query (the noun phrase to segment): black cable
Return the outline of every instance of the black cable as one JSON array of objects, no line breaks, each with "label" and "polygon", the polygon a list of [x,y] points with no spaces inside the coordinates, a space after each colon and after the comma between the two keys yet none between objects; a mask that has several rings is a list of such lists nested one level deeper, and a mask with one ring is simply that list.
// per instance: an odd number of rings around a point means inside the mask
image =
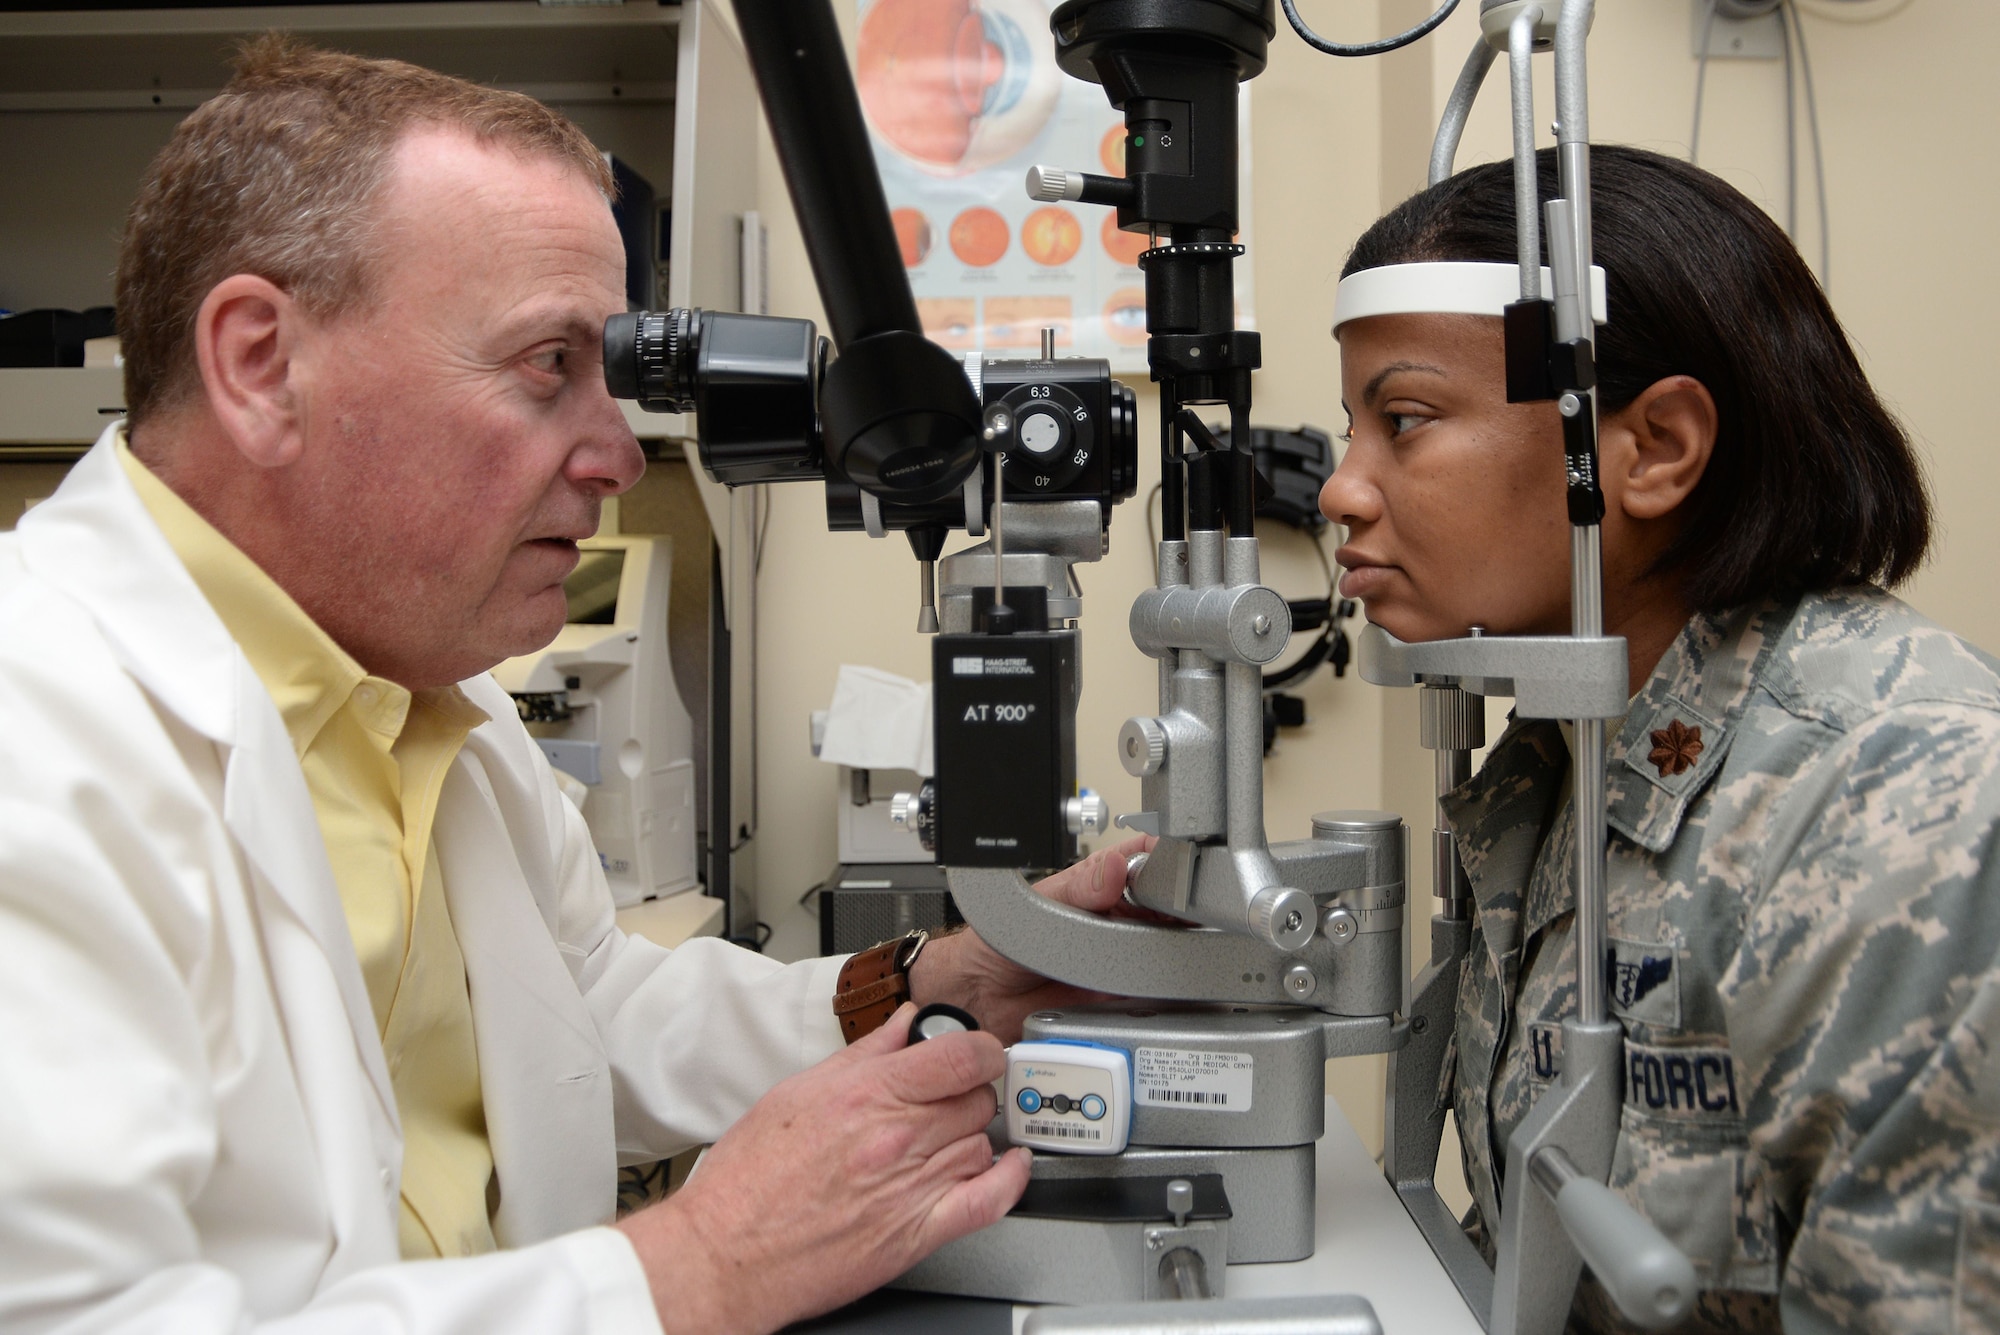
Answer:
[{"label": "black cable", "polygon": [[1797,121],[1796,112],[1795,77],[1789,16],[1785,6],[1781,5],[1775,10],[1783,54],[1785,114],[1785,148],[1787,189],[1786,210],[1786,233],[1796,246],[1798,239]]},{"label": "black cable", "polygon": [[1366,57],[1394,51],[1417,41],[1441,25],[1457,7],[1458,0],[1446,0],[1436,12],[1423,22],[1396,36],[1366,43],[1350,44],[1331,42],[1321,37],[1308,26],[1299,13],[1294,0],[1281,0],[1283,11],[1294,30],[1310,47],[1327,54],[1344,57]]},{"label": "black cable", "polygon": [[1709,63],[1710,40],[1717,11],[1717,0],[1709,0],[1701,33],[1690,139],[1690,165],[1699,165],[1699,143],[1706,77]]},{"label": "black cable", "polygon": [[1814,82],[1804,30],[1796,0],[1784,0],[1792,15],[1791,30],[1795,35],[1804,87],[1812,147],[1820,229],[1821,261],[1820,280],[1823,290],[1830,290],[1830,217]]}]

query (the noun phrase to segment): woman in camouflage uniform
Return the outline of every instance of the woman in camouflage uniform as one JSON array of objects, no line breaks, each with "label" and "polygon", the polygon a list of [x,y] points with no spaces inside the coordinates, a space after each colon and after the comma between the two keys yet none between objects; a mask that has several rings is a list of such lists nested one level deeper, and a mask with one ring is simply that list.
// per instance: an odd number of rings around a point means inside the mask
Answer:
[{"label": "woman in camouflage uniform", "polygon": [[[1786,237],[1755,205],[1712,175],[1641,150],[1593,150],[1595,253],[1607,276],[1610,321],[1599,334],[1606,628],[1629,642],[1632,706],[1609,730],[1609,1006],[1626,1028],[1625,1092],[1612,1184],[1691,1256],[1705,1289],[1688,1330],[2000,1330],[2000,786],[2000,664],[1884,592],[1918,568],[1930,539],[1930,506],[1909,440],[1872,391],[1822,292]],[[1466,315],[1380,315],[1340,329],[1351,444],[1321,503],[1348,531],[1342,593],[1365,600],[1369,618],[1405,640],[1490,633],[1567,633],[1569,562],[1560,430],[1553,405],[1506,403],[1500,320]],[[1467,1226],[1489,1251],[1508,1137],[1562,1065],[1560,1020],[1575,1012],[1569,749],[1558,724],[1517,720],[1447,807],[1477,904],[1477,928],[1462,977],[1452,1099],[1474,1204]],[[1514,261],[1512,168],[1504,163],[1468,170],[1403,204],[1360,239],[1345,272],[1424,260]],[[1616,1311],[1586,1276],[1572,1325],[1621,1330]],[[1556,194],[1554,161],[1543,154],[1541,194]]]}]

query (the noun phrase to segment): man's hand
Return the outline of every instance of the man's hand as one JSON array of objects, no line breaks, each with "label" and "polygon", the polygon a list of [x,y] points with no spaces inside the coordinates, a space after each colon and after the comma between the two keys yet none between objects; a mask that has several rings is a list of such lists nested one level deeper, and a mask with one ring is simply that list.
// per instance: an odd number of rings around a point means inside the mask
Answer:
[{"label": "man's hand", "polygon": [[991,1083],[1005,1073],[1002,1045],[988,1033],[951,1034],[906,1047],[913,1007],[906,1005],[881,1028],[818,1065],[777,1085],[713,1146],[687,1185],[668,1200],[621,1221],[651,1280],[654,1299],[666,1332],[762,1333],[839,1306],[892,1280],[937,1247],[998,1220],[1018,1200],[1029,1179],[1029,1153],[1017,1148],[995,1159],[984,1131],[997,1109]]},{"label": "man's hand", "polygon": [[[969,930],[934,939],[919,955],[910,977],[912,999],[919,1005],[945,1001],[971,1012],[984,1028],[1006,1044],[1019,1040],[1025,1017],[1040,1009],[1103,999],[1103,995],[1051,981],[1003,957]],[[1043,879],[1034,888],[1045,897],[1090,912],[1104,914],[1130,911],[1123,899],[1129,860],[1157,842],[1150,836],[1138,836]]]}]

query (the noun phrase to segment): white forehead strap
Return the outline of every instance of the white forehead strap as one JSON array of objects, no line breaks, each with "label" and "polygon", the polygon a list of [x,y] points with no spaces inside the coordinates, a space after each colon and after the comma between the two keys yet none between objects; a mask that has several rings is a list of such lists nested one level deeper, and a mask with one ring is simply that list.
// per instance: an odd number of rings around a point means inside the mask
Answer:
[{"label": "white forehead strap", "polygon": [[[1506,306],[1520,299],[1520,268],[1512,264],[1487,262],[1426,262],[1383,266],[1359,271],[1341,280],[1337,290],[1333,323],[1334,334],[1348,321],[1379,315],[1446,313],[1502,317]],[[1595,324],[1607,324],[1607,304],[1604,269],[1592,266],[1592,308]],[[1546,266],[1541,269],[1541,291],[1545,296],[1553,293],[1552,273]]]}]

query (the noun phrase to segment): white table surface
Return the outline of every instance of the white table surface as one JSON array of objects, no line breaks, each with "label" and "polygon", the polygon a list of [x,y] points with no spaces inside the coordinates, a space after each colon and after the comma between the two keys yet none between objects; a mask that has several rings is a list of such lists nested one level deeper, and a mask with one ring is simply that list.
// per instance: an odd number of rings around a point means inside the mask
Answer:
[{"label": "white table surface", "polygon": [[695,937],[721,935],[725,902],[694,889],[662,898],[645,901],[617,910],[616,919],[619,928],[629,934],[640,935],[670,949],[674,948]]},{"label": "white table surface", "polygon": [[[1317,1146],[1316,1247],[1313,1257],[1294,1263],[1229,1265],[1225,1296],[1238,1297],[1355,1293],[1370,1300],[1387,1335],[1484,1335],[1480,1326],[1335,1101],[1327,1099],[1326,1130]],[[1020,1305],[1013,1314],[1016,1335],[1032,1308]]]}]

